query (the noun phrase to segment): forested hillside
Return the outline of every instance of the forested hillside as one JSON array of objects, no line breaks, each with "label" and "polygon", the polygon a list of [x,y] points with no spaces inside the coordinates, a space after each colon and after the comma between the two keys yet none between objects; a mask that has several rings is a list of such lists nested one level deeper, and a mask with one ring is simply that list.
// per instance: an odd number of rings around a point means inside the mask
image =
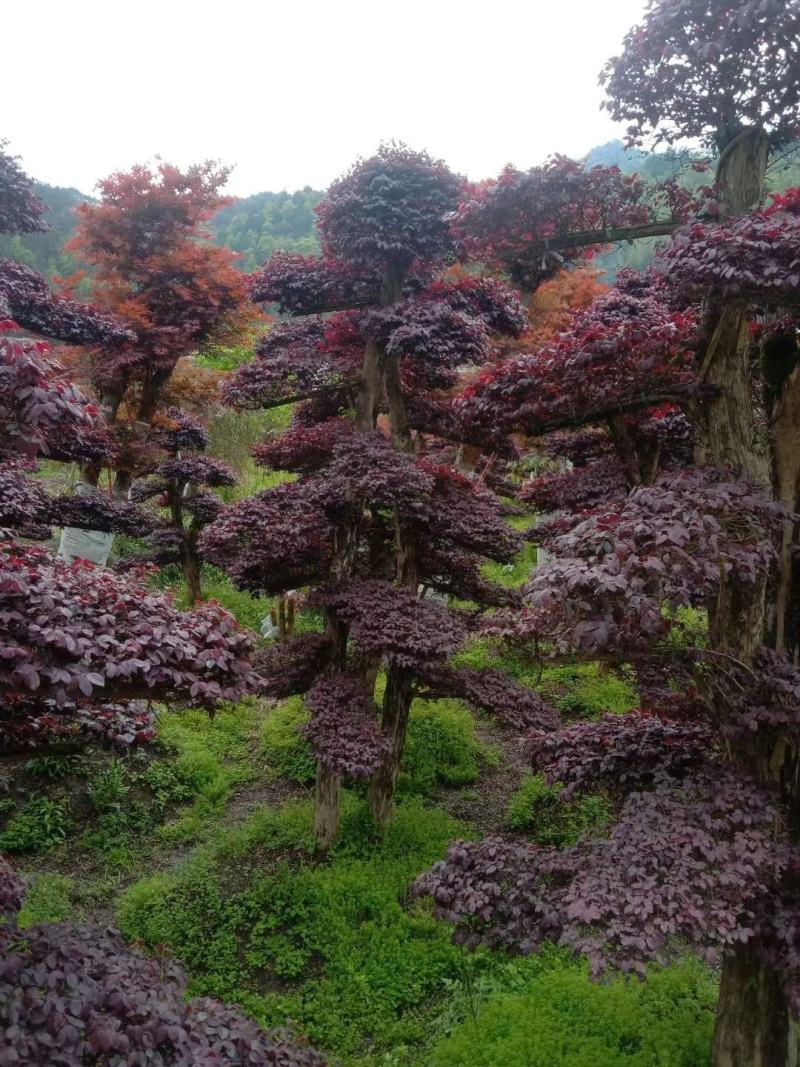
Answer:
[{"label": "forested hillside", "polygon": [[263,192],[242,199],[221,211],[212,222],[212,231],[219,242],[241,254],[240,266],[247,271],[251,271],[261,264],[277,249],[287,250],[304,254],[315,254],[319,252],[319,244],[315,228],[314,207],[323,195],[307,186],[292,193],[284,191],[279,193]]}]

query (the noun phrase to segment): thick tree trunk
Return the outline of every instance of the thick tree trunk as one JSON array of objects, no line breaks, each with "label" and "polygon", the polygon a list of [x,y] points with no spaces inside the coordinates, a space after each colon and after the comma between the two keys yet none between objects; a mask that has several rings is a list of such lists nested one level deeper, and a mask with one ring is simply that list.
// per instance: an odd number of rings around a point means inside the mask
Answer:
[{"label": "thick tree trunk", "polygon": [[770,485],[770,467],[766,435],[757,427],[754,415],[749,368],[747,362],[749,340],[748,327],[744,309],[732,304],[722,308],[715,316],[715,326],[705,351],[700,375],[704,382],[718,390],[718,395],[707,407],[707,445],[711,461],[717,466],[730,468],[737,476],[745,478],[763,487]]},{"label": "thick tree trunk", "polygon": [[201,580],[201,568],[199,555],[197,551],[196,540],[189,536],[184,540],[182,550],[182,569],[187,587],[187,606],[192,607],[203,599]]},{"label": "thick tree trunk", "polygon": [[399,362],[397,356],[386,356],[384,368],[384,380],[390,418],[392,442],[397,450],[411,454],[415,450],[408,422],[405,402],[400,375]]},{"label": "thick tree trunk", "polygon": [[382,393],[384,352],[375,342],[370,340],[366,345],[362,367],[362,372],[356,408],[356,425],[360,432],[369,432],[375,428]]},{"label": "thick tree trunk", "polygon": [[394,811],[394,799],[398,774],[403,753],[412,697],[412,680],[407,670],[394,666],[388,670],[381,725],[384,734],[390,739],[391,747],[388,757],[370,780],[368,790],[368,801],[372,818],[379,829],[385,830],[391,822]]},{"label": "thick tree trunk", "polygon": [[[800,368],[795,368],[785,380],[773,412],[774,464],[775,483],[778,497],[791,513],[796,513],[800,490]],[[797,526],[788,518],[783,527],[776,596],[774,626],[774,648],[788,654],[796,661],[798,652],[798,588],[800,584],[797,579]]]},{"label": "thick tree trunk", "polygon": [[790,1019],[779,974],[765,966],[755,945],[745,945],[729,950],[725,960],[717,1011],[717,1021],[712,1050],[712,1061],[715,1067],[795,1067],[798,1061],[796,1031]]},{"label": "thick tree trunk", "polygon": [[342,777],[331,772],[321,761],[317,761],[315,788],[314,833],[316,848],[320,851],[328,851],[334,843],[338,832],[339,822],[339,797]]},{"label": "thick tree trunk", "polygon": [[[712,1055],[712,1067],[786,1067],[797,1064],[797,1030],[790,1022],[781,974],[769,966],[757,938],[746,945],[728,949],[725,954]],[[717,394],[708,406],[705,429],[710,463],[731,468],[735,477],[745,478],[771,492],[771,466],[767,438],[755,426],[750,372],[747,363],[748,332],[743,308],[723,304],[709,308],[710,337],[699,370],[700,379],[716,387]],[[767,581],[744,586],[735,578],[723,577],[718,600],[710,621],[710,646],[747,662],[765,638],[766,624],[775,607],[767,603]],[[717,175],[725,215],[733,216],[749,212],[758,202],[763,192],[768,146],[764,131],[747,130],[735,137],[722,152]],[[736,744],[731,755],[738,764],[764,780],[775,781],[775,758],[760,750],[757,739]]]},{"label": "thick tree trunk", "polygon": [[651,485],[657,476],[660,451],[660,443],[647,440],[631,431],[623,416],[615,415],[608,419],[607,424],[617,456],[624,466],[629,487],[634,488],[641,485]]}]

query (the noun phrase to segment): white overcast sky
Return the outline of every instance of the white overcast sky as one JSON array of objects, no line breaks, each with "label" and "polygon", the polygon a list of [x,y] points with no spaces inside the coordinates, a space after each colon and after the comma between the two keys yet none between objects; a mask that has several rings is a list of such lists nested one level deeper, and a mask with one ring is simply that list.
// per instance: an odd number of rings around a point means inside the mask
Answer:
[{"label": "white overcast sky", "polygon": [[495,175],[507,161],[526,168],[557,152],[578,156],[622,132],[598,107],[603,96],[596,78],[606,58],[619,53],[623,33],[642,17],[646,0],[404,0],[191,0],[135,0],[131,3],[85,0],[0,0],[3,48],[0,132],[34,178],[91,192],[100,177],[158,156],[181,165],[212,157],[235,166],[228,190],[240,196],[262,191],[325,186],[359,156],[372,153],[381,140],[400,140],[445,159],[452,168],[475,179]]}]

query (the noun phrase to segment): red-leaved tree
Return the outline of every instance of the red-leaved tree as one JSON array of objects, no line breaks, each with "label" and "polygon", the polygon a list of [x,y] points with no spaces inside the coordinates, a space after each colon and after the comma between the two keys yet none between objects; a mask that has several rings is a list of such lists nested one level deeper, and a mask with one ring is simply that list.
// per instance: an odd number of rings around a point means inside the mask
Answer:
[{"label": "red-leaved tree", "polygon": [[[287,433],[258,447],[259,462],[298,474],[298,479],[228,509],[202,534],[201,547],[243,589],[270,594],[311,586],[311,601],[325,610],[326,632],[289,638],[272,646],[259,664],[272,696],[305,691],[312,716],[308,735],[318,760],[315,828],[319,847],[328,848],[336,835],[340,777],[367,778],[370,808],[379,826],[389,821],[411,700],[419,692],[451,692],[503,714],[508,688],[515,691],[516,722],[541,723],[546,711],[537,697],[510,684],[488,684],[448,667],[448,658],[463,643],[471,618],[423,594],[432,590],[474,602],[477,609],[513,602],[515,596],[484,579],[480,565],[485,559],[510,560],[520,546],[492,493],[453,470],[425,458],[433,438],[456,430],[448,395],[460,367],[485,361],[495,334],[520,334],[526,320],[517,298],[496,281],[470,277],[450,280],[445,273],[455,254],[446,219],[457,203],[461,183],[443,164],[402,147],[388,146],[334,183],[318,208],[323,254],[319,260],[277,254],[250,280],[254,298],[276,302],[293,314],[266,334],[253,360],[234,375],[226,389],[227,401],[241,407],[270,406],[304,398]],[[375,704],[375,676],[381,666],[387,673],[381,708]]]}]

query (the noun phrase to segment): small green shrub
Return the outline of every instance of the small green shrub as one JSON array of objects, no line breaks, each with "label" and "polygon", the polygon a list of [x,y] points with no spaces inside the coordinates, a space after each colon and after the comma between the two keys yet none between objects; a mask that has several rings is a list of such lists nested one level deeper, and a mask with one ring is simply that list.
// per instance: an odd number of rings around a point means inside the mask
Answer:
[{"label": "small green shrub", "polygon": [[431,1067],[702,1067],[709,1062],[717,987],[709,970],[692,961],[672,968],[654,972],[643,982],[619,979],[605,985],[590,983],[583,968],[552,969],[533,979],[524,995],[502,994],[479,1008],[477,1013],[436,1044],[426,1062]]},{"label": "small green shrub", "polygon": [[[411,708],[399,783],[401,788],[415,792],[428,792],[438,783],[456,786],[472,783],[478,778],[481,747],[476,735],[474,719],[466,707],[456,700],[415,701]],[[300,696],[287,699],[269,712],[262,729],[262,750],[269,766],[281,775],[299,783],[308,784],[315,778],[315,762],[308,743],[300,731],[311,717]]]},{"label": "small green shrub", "polygon": [[61,922],[69,918],[73,910],[73,901],[75,886],[73,879],[54,873],[43,872],[36,875],[31,879],[27,887],[24,903],[18,917],[18,923],[21,929],[37,924]]},{"label": "small green shrub", "polygon": [[118,760],[114,758],[107,766],[103,767],[96,773],[87,790],[87,796],[92,806],[97,812],[104,813],[119,811],[126,802],[129,791],[124,765]]},{"label": "small green shrub", "polygon": [[539,686],[544,696],[548,697],[570,718],[595,718],[606,712],[623,713],[638,705],[638,698],[635,690],[627,679],[609,671],[602,671],[598,663],[577,663],[544,668]]},{"label": "small green shrub", "polygon": [[673,617],[676,624],[668,638],[669,645],[673,647],[682,647],[705,648],[708,643],[708,616],[706,611],[688,607],[680,607],[675,612]]},{"label": "small green shrub", "polygon": [[172,763],[159,761],[151,764],[141,776],[141,781],[147,785],[153,794],[154,807],[161,813],[171,805],[187,801],[191,798],[191,791],[187,784],[179,780]]},{"label": "small green shrub", "polygon": [[186,963],[193,977],[191,992],[234,999],[266,1025],[277,1025],[292,1017],[318,1046],[352,1057],[388,1051],[401,1044],[422,1042],[428,1034],[434,1003],[448,977],[457,975],[465,951],[452,944],[450,927],[434,919],[429,905],[408,903],[408,887],[414,876],[442,855],[452,837],[465,836],[466,828],[438,809],[426,809],[414,798],[400,803],[393,823],[384,837],[376,840],[365,806],[345,792],[340,841],[325,862],[312,862],[311,804],[290,804],[278,811],[266,808],[197,852],[178,868],[132,885],[120,902],[117,919],[126,935],[169,947]]},{"label": "small green shrub", "polygon": [[465,649],[453,659],[454,666],[465,666],[478,670],[486,668],[494,668],[501,669],[521,684],[533,688],[538,686],[542,672],[540,664],[525,654],[523,650],[514,648],[494,639],[484,637],[471,640]]},{"label": "small green shrub", "polygon": [[521,552],[517,555],[512,563],[504,564],[492,561],[485,564],[482,568],[483,575],[489,580],[505,588],[517,588],[521,586],[529,579],[531,572],[536,567],[537,553],[536,546],[527,542]]},{"label": "small green shrub", "polygon": [[475,732],[475,722],[469,710],[458,700],[443,699],[433,701],[415,700],[411,707],[401,772],[412,791],[426,793],[439,783],[454,786],[470,784],[478,778],[481,747]]},{"label": "small green shrub", "polygon": [[34,796],[9,820],[0,837],[0,851],[19,852],[41,852],[54,847],[64,841],[70,822],[66,803],[53,798]]},{"label": "small green shrub", "polygon": [[43,755],[29,759],[25,764],[25,769],[34,775],[51,780],[61,780],[73,773],[78,769],[80,761],[76,756]]},{"label": "small green shrub", "polygon": [[[241,626],[259,632],[262,620],[268,613],[272,602],[267,598],[259,597],[238,589],[222,571],[204,563],[201,574],[201,583],[204,599],[217,601],[234,616]],[[178,606],[184,609],[188,606],[186,582],[178,571],[170,577],[170,584],[175,584],[175,593]]]},{"label": "small green shrub", "polygon": [[600,830],[609,823],[612,813],[610,804],[601,796],[585,795],[564,803],[560,798],[563,788],[559,782],[549,786],[543,774],[533,774],[529,772],[525,776],[520,786],[510,799],[507,814],[508,824],[514,829],[528,833],[539,845],[562,848],[575,843],[587,830]]}]

